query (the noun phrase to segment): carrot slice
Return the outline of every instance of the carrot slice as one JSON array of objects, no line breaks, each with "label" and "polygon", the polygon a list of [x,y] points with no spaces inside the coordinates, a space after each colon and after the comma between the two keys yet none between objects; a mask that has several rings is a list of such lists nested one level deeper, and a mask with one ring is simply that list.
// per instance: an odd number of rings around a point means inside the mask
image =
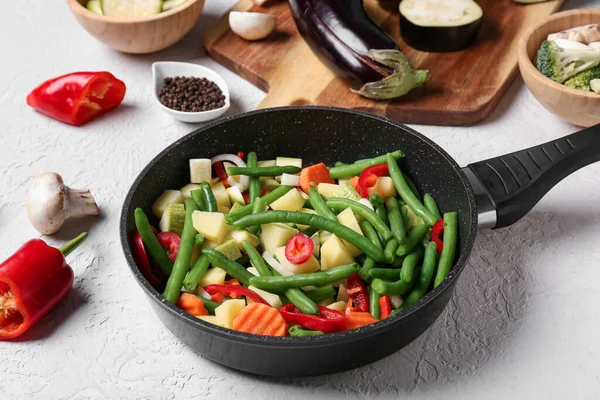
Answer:
[{"label": "carrot slice", "polygon": [[288,332],[288,328],[287,324],[277,309],[261,303],[252,303],[244,308],[236,314],[233,320],[233,329],[239,331],[248,333],[265,335],[270,336],[287,336]]},{"label": "carrot slice", "polygon": [[357,176],[350,178],[349,183],[358,191],[359,189],[359,183],[358,185],[359,177]]},{"label": "carrot slice", "polygon": [[373,317],[369,312],[351,312],[347,315],[346,324],[346,329],[349,330],[354,329],[373,323],[378,322],[378,320]]},{"label": "carrot slice", "polygon": [[183,293],[179,298],[177,302],[177,306],[188,313],[194,316],[204,316],[209,314],[204,305],[203,301],[191,294],[187,293]]},{"label": "carrot slice", "polygon": [[300,185],[303,190],[306,194],[310,188],[315,187],[320,183],[330,183],[332,184],[336,182],[330,178],[329,174],[329,170],[324,163],[320,163],[315,165],[310,166],[303,169],[300,174]]}]

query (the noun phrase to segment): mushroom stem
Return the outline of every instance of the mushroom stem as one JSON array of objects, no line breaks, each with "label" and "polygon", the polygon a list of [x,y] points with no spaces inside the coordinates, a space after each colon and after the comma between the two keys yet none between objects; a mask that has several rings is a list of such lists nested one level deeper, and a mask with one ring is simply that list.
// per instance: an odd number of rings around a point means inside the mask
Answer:
[{"label": "mushroom stem", "polygon": [[69,218],[91,215],[99,215],[99,209],[89,189],[82,189],[84,190],[76,189],[66,188],[66,192],[68,208],[67,210]]}]

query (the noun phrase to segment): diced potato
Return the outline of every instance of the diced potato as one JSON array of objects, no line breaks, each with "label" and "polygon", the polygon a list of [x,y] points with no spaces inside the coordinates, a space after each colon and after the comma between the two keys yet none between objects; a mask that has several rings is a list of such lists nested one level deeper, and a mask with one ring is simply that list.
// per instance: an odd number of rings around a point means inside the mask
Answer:
[{"label": "diced potato", "polygon": [[219,213],[226,214],[230,213],[231,208],[220,205],[218,205],[217,208]]},{"label": "diced potato", "polygon": [[273,202],[270,206],[273,210],[296,211],[300,209],[304,206],[305,200],[297,189],[292,189],[283,196]]},{"label": "diced potato", "polygon": [[206,322],[212,324],[223,327],[225,327],[225,326],[220,324],[220,320],[215,316],[211,315],[207,315],[205,316],[199,316],[195,317]]},{"label": "diced potato", "polygon": [[269,167],[276,166],[276,160],[263,160],[257,162],[257,167]]},{"label": "diced potato", "polygon": [[295,274],[311,273],[319,270],[320,266],[318,261],[312,254],[310,257],[305,263],[299,264],[293,264],[286,259],[285,252],[285,246],[277,248],[274,252],[274,255],[282,266],[284,268],[291,271]]},{"label": "diced potato", "polygon": [[219,246],[220,245],[216,243],[209,240],[205,240],[201,247],[201,249],[210,248],[215,248]]},{"label": "diced potato", "polygon": [[190,175],[190,182],[192,183],[199,184],[205,181],[208,182],[212,179],[212,165],[210,159],[189,159]]},{"label": "diced potato", "polygon": [[331,298],[328,298],[318,302],[317,304],[323,306],[327,307],[335,302],[335,299],[333,297],[329,297]]},{"label": "diced potato", "polygon": [[219,251],[224,255],[231,260],[235,261],[241,257],[241,253],[236,241],[234,239],[230,239],[217,247],[215,250]]},{"label": "diced potato", "polygon": [[329,232],[327,231],[321,230],[318,232],[319,236],[320,244],[322,245],[330,238],[332,234]]},{"label": "diced potato", "polygon": [[[230,167],[236,167],[238,166],[234,164],[226,161],[224,163],[223,161],[223,166],[226,172],[227,172]],[[234,181],[239,182],[240,176],[238,175],[234,175],[236,176],[231,176],[231,177]]]},{"label": "diced potato", "polygon": [[274,253],[275,249],[282,246],[285,246],[290,238],[299,232],[298,230],[291,227],[287,225],[279,223],[272,223],[270,224],[266,224],[261,226],[262,230],[260,237],[264,249],[270,253]]},{"label": "diced potato", "polygon": [[208,240],[220,244],[224,242],[229,233],[224,214],[216,212],[206,212],[195,210],[192,215],[192,220],[194,228]]},{"label": "diced potato", "polygon": [[229,211],[229,213],[231,213],[243,207],[243,205],[238,203],[234,203]]},{"label": "diced potato", "polygon": [[182,194],[179,190],[165,190],[157,199],[154,203],[152,207],[152,212],[156,217],[161,218],[168,204],[184,204],[184,198]]},{"label": "diced potato", "polygon": [[403,298],[399,295],[393,295],[395,296],[390,296],[390,302],[392,306],[394,309],[400,307],[404,302]]},{"label": "diced potato", "polygon": [[305,200],[305,201],[309,199],[308,193],[307,195],[304,191],[300,191],[300,193]]},{"label": "diced potato", "polygon": [[295,186],[300,186],[299,179],[299,175],[294,175],[285,173],[281,175],[280,182],[282,185]]},{"label": "diced potato", "polygon": [[182,188],[180,190],[184,198],[190,198],[191,196],[191,191],[200,189],[201,188],[199,184],[190,183]]},{"label": "diced potato", "polygon": [[246,230],[240,229],[242,230],[236,230],[231,232],[231,236],[236,243],[239,249],[242,251],[243,247],[242,243],[247,240],[252,246],[256,248],[260,243],[259,237],[250,232]]},{"label": "diced potato", "polygon": [[219,181],[219,182],[212,186],[211,188],[218,206],[222,206],[224,207],[231,208],[231,202],[228,194],[222,182]]},{"label": "diced potato", "polygon": [[317,257],[318,258],[319,257],[321,244],[318,232],[317,231],[311,238],[314,244],[313,256]]},{"label": "diced potato", "polygon": [[[362,235],[363,234],[358,221],[351,208],[345,208],[337,217],[339,222],[343,225],[349,228]],[[348,249],[353,257],[355,257],[363,253],[363,251],[345,240],[341,240]]]},{"label": "diced potato", "polygon": [[207,271],[201,280],[199,284],[202,288],[212,284],[216,284],[223,285],[227,274],[224,270],[217,267],[214,267],[207,270]]},{"label": "diced potato", "polygon": [[335,197],[335,192],[337,192],[340,188],[340,186],[335,184],[325,183],[320,183],[316,186],[318,191],[323,197],[328,198]]},{"label": "diced potato", "polygon": [[245,201],[241,192],[239,188],[237,187],[230,187],[226,189],[226,191],[232,204],[240,203],[241,205],[245,205]]},{"label": "diced potato", "polygon": [[280,186],[280,183],[276,180],[269,177],[261,177],[261,188],[263,188],[269,190],[273,190]]},{"label": "diced potato", "polygon": [[[275,294],[264,291],[251,285],[247,288],[257,294],[273,307],[278,309],[283,305],[281,300],[279,296]],[[247,298],[248,303],[250,303],[253,301],[249,298]]]},{"label": "diced potato", "polygon": [[258,276],[260,275],[258,271],[255,267],[250,267],[246,269],[248,270],[247,271],[254,275],[254,276]]},{"label": "diced potato", "polygon": [[391,177],[386,176],[382,176],[377,179],[375,186],[371,187],[367,191],[369,195],[376,194],[380,195],[383,199],[385,201],[391,197],[396,197],[397,191],[395,186]]},{"label": "diced potato", "polygon": [[349,297],[346,290],[346,286],[343,284],[342,283],[339,287],[337,296],[336,300],[339,302],[342,301],[347,303],[349,301]]},{"label": "diced potato", "polygon": [[347,302],[343,301],[337,301],[335,302],[330,304],[325,307],[342,312],[345,312],[345,310],[347,306]]},{"label": "diced potato", "polygon": [[353,263],[354,259],[350,253],[350,252],[339,238],[335,235],[333,235],[321,246],[321,270],[325,270],[339,266]]},{"label": "diced potato", "polygon": [[295,166],[301,168],[302,168],[302,159],[296,158],[281,157],[277,157],[276,160],[276,166]]},{"label": "diced potato", "polygon": [[230,300],[223,301],[223,303],[215,309],[215,315],[217,320],[217,324],[224,327],[231,329],[233,326],[233,320],[236,314],[240,312],[246,305],[245,300],[241,299],[234,299]]},{"label": "diced potato", "polygon": [[[301,209],[297,210],[299,212],[311,214],[315,214],[316,216],[317,212],[315,210],[307,208],[299,208]],[[308,228],[308,227],[309,226],[305,225],[298,224],[297,226],[300,230],[304,230]]]},{"label": "diced potato", "polygon": [[423,220],[415,214],[412,210],[408,205],[405,205],[401,207],[407,210],[408,220],[408,226],[410,230],[416,226],[423,224]]}]

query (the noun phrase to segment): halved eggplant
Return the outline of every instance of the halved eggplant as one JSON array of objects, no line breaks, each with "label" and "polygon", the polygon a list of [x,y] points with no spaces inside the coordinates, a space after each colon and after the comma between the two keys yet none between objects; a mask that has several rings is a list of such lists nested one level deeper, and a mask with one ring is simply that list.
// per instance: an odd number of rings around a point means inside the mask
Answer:
[{"label": "halved eggplant", "polygon": [[483,12],[480,6],[472,0],[403,0],[400,4],[400,32],[405,42],[412,47],[419,50],[430,52],[451,52],[464,49],[472,45],[475,41],[483,19]]}]

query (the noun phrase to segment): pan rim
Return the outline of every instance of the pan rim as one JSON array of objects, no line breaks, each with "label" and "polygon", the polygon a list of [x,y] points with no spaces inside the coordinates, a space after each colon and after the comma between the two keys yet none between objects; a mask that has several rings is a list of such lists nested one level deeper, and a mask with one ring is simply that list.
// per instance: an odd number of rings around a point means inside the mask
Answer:
[{"label": "pan rim", "polygon": [[[423,308],[447,290],[451,288],[466,265],[475,242],[477,231],[477,207],[473,190],[468,178],[455,160],[442,148],[436,143],[422,134],[403,124],[384,117],[358,110],[324,106],[285,106],[245,112],[222,118],[190,132],[169,145],[152,158],[138,174],[127,193],[121,211],[119,229],[121,246],[130,272],[149,298],[159,307],[164,307],[168,313],[189,325],[208,334],[254,346],[298,348],[331,346],[332,342],[341,344],[372,337],[389,330]],[[193,136],[198,135],[219,125],[261,114],[303,110],[317,110],[350,114],[373,119],[393,125],[415,136],[426,143],[441,155],[459,176],[467,194],[466,200],[471,211],[470,230],[459,258],[446,279],[437,287],[424,296],[419,302],[402,312],[375,323],[353,330],[319,336],[303,337],[276,337],[250,334],[220,327],[203,321],[184,312],[169,302],[151,286],[138,270],[129,246],[129,240],[126,227],[128,211],[132,209],[131,200],[145,175],[163,158],[175,148]]]}]

